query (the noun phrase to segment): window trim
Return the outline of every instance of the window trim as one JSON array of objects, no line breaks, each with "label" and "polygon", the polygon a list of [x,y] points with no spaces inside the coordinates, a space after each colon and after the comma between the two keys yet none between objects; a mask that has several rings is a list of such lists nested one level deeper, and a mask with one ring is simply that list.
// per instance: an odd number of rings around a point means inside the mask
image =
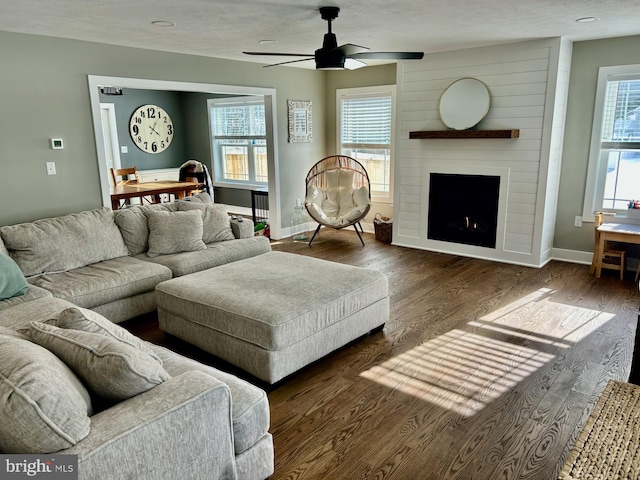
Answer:
[{"label": "window trim", "polygon": [[[389,171],[389,191],[384,194],[377,192],[371,191],[371,198],[373,202],[379,203],[392,204],[394,196],[393,188],[394,183],[395,143],[396,107],[396,84],[385,85],[336,89],[336,146],[338,151],[343,155],[342,132],[342,97],[372,96],[378,94],[391,96],[392,107],[391,112],[391,134],[389,146],[389,156],[390,160]],[[359,146],[368,149],[380,147],[371,144]],[[355,144],[347,144],[354,146],[358,146]],[[382,148],[386,148],[385,144]]]},{"label": "window trim", "polygon": [[[253,175],[253,179],[245,181],[241,180],[225,179],[218,175],[219,170],[224,170],[215,147],[215,142],[217,139],[222,140],[264,140],[267,151],[267,155],[269,155],[268,142],[271,117],[268,113],[266,102],[264,96],[249,95],[250,96],[242,96],[211,98],[207,99],[207,110],[209,130],[209,140],[211,156],[211,163],[213,170],[212,180],[213,186],[218,187],[252,190],[268,186],[268,182],[259,182],[255,181],[255,167],[252,163],[253,156],[249,151],[249,174]],[[215,136],[212,128],[212,108],[216,105],[225,105],[235,106],[245,104],[260,104],[264,105],[265,111],[265,123],[266,135],[242,136],[231,136],[225,135],[219,136]]]},{"label": "window trim", "polygon": [[621,210],[605,209],[600,209],[597,205],[604,195],[606,176],[607,162],[602,160],[602,131],[604,120],[605,95],[609,81],[629,79],[640,79],[640,64],[599,67],[591,137],[588,164],[588,168],[582,216],[585,222],[595,222],[594,214],[596,210],[603,210],[623,213]]}]

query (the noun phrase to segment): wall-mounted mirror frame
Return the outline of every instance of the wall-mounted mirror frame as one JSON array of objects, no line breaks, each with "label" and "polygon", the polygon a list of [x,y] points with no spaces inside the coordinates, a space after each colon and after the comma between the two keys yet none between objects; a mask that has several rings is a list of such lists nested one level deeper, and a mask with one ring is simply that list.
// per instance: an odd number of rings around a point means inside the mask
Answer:
[{"label": "wall-mounted mirror frame", "polygon": [[490,105],[490,94],[487,86],[481,81],[475,78],[467,77],[463,77],[453,82],[443,93],[440,98],[439,107],[439,111],[442,122],[449,128],[455,130],[465,130],[473,128],[487,115]]}]

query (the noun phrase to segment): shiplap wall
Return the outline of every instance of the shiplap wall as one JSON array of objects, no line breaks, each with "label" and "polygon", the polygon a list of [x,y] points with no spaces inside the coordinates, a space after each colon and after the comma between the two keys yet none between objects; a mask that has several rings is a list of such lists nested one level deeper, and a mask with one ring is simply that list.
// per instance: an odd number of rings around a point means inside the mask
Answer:
[{"label": "shiplap wall", "polygon": [[[571,53],[571,42],[557,38],[426,55],[421,62],[405,62],[398,67],[398,96],[395,169],[394,227],[393,244],[535,266],[540,266],[549,259],[552,245],[560,170],[563,131]],[[498,245],[493,249],[431,240],[427,239],[428,183],[430,172],[501,175],[501,189]],[[491,107],[485,119],[478,125],[478,129],[520,129],[520,139],[409,139],[409,132],[417,130],[446,130],[437,112],[440,95],[451,83],[462,77],[476,77],[488,86],[491,97]]]}]

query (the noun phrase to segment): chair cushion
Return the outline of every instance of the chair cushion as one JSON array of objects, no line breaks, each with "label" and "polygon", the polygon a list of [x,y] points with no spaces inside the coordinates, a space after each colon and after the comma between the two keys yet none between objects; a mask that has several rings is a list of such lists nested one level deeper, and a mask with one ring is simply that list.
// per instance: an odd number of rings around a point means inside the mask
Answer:
[{"label": "chair cushion", "polygon": [[359,219],[361,219],[363,215],[367,210],[369,206],[361,206],[353,207],[342,215],[338,215],[330,217],[317,204],[311,203],[313,204],[307,204],[307,209],[312,218],[319,223],[335,228],[342,228],[350,225]]},{"label": "chair cushion", "polygon": [[31,340],[52,352],[63,361],[88,385],[91,390],[104,399],[115,401],[121,401],[148,390],[171,378],[163,368],[152,356],[112,337],[84,331],[63,329],[34,320],[24,332]]},{"label": "chair cushion", "polygon": [[121,327],[99,314],[90,310],[77,307],[72,307],[62,311],[58,317],[42,322],[64,329],[78,330],[86,332],[99,334],[117,340],[148,354],[161,364],[163,363],[158,356],[144,342]]},{"label": "chair cushion", "polygon": [[224,205],[216,204],[209,204],[193,202],[178,202],[178,211],[188,211],[197,210],[202,212],[203,220],[203,235],[202,239],[205,244],[222,241],[234,240],[235,238],[231,229],[230,218]]},{"label": "chair cushion", "polygon": [[131,257],[121,257],[80,268],[60,273],[52,273],[30,278],[30,283],[48,290],[56,297],[68,300],[81,307],[91,308],[118,300],[149,292],[153,292],[157,284],[171,278],[172,274],[168,268],[157,265],[151,265],[147,262]]},{"label": "chair cushion", "polygon": [[150,257],[183,252],[190,252],[200,250],[204,250],[206,246],[202,239],[203,237],[203,219],[201,211],[179,211],[173,212],[153,211],[147,213],[148,224],[149,228],[149,248],[146,254]]},{"label": "chair cushion", "polygon": [[90,428],[91,403],[87,390],[69,368],[51,352],[31,342],[23,336],[12,330],[0,326],[0,417],[2,421],[0,432],[0,452],[19,454],[51,453],[71,447],[88,435]]},{"label": "chair cushion", "polygon": [[68,270],[119,257],[129,254],[119,230],[114,221],[113,212],[106,207],[74,214],[39,220],[33,222],[1,227],[0,232],[7,248],[26,277],[48,272],[56,272]]},{"label": "chair cushion", "polygon": [[6,255],[0,253],[0,301],[26,294],[28,290],[29,286],[22,272],[16,262]]},{"label": "chair cushion", "polygon": [[263,236],[256,236],[248,238],[236,239],[229,242],[215,242],[207,245],[205,250],[150,257],[145,254],[140,254],[136,258],[155,263],[169,268],[175,277],[186,275],[258,255],[271,251],[271,246],[268,238]]}]

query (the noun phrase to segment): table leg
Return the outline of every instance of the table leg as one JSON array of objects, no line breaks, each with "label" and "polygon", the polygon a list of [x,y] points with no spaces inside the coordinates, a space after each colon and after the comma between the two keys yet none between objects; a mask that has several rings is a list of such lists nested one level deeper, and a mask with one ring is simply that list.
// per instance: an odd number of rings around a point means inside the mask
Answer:
[{"label": "table leg", "polygon": [[114,210],[114,211],[119,209],[119,200],[117,199],[112,198],[111,200],[112,204],[112,210]]},{"label": "table leg", "polygon": [[596,278],[600,278],[601,276],[602,260],[604,253],[605,239],[606,235],[603,231],[600,236],[600,240],[598,245],[596,249],[596,269],[595,274]]}]

